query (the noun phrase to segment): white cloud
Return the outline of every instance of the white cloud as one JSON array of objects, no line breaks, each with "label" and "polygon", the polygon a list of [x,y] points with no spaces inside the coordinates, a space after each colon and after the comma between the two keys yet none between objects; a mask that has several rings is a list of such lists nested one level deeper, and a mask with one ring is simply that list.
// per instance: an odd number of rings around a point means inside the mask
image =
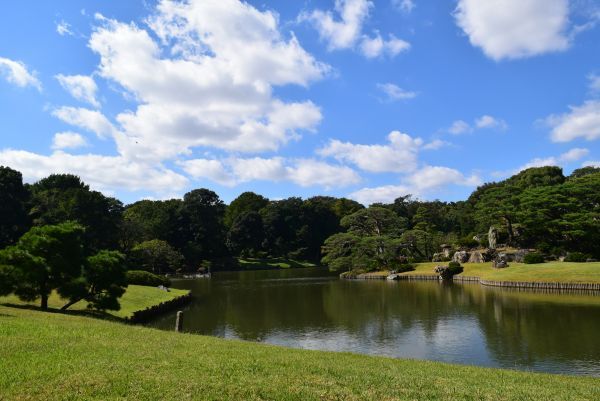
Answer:
[{"label": "white cloud", "polygon": [[422,147],[425,150],[437,150],[443,147],[449,146],[452,144],[449,142],[438,139],[436,139],[426,144]]},{"label": "white cloud", "polygon": [[363,188],[350,194],[349,197],[358,201],[366,205],[379,202],[386,203],[390,203],[398,197],[410,194],[420,197],[452,185],[456,185],[468,187],[475,187],[481,184],[481,180],[478,176],[474,175],[467,177],[457,170],[451,168],[436,166],[426,166],[403,179],[400,185],[391,185],[369,188]]},{"label": "white cloud", "polygon": [[273,87],[292,84],[305,86],[328,73],[329,67],[317,61],[301,47],[295,37],[286,40],[278,29],[278,16],[270,11],[259,11],[248,4],[235,0],[212,2],[193,0],[185,3],[163,0],[157,5],[157,11],[147,22],[161,42],[156,44],[149,32],[132,24],[125,24],[98,16],[102,24],[91,36],[89,47],[100,56],[99,75],[120,85],[142,103],[133,111],[124,111],[116,117],[122,129],[116,137],[119,152],[127,157],[142,160],[163,160],[190,153],[192,148],[204,146],[240,152],[274,151],[291,139],[299,137],[299,130],[314,130],[321,120],[321,111],[310,101],[285,103],[273,96]]},{"label": "white cloud", "polygon": [[589,83],[589,87],[592,92],[592,93],[597,94],[595,93],[600,93],[600,75],[593,74],[589,74],[591,75],[588,75]]},{"label": "white cloud", "polygon": [[408,42],[397,38],[391,34],[388,40],[384,40],[378,32],[372,37],[364,36],[360,43],[360,50],[363,55],[368,58],[374,58],[386,55],[393,57],[404,51],[409,50],[411,46]]},{"label": "white cloud", "polygon": [[522,58],[555,51],[563,51],[569,47],[569,0],[459,0],[455,13],[456,22],[469,38],[471,44],[482,49],[487,56],[495,60]]},{"label": "white cloud", "polygon": [[55,133],[53,140],[52,149],[56,150],[67,149],[74,149],[87,146],[88,145],[86,139],[78,133],[70,132]]},{"label": "white cloud", "polygon": [[79,75],[74,75],[68,76],[60,74],[56,76],[56,78],[64,89],[76,99],[90,104],[95,107],[100,107],[100,104],[96,98],[96,93],[98,88],[93,78],[89,76]]},{"label": "white cloud", "polygon": [[205,178],[226,186],[234,186],[241,183],[260,180],[279,182],[287,180],[303,187],[320,186],[329,189],[335,187],[342,187],[357,183],[361,180],[357,173],[348,167],[330,164],[310,159],[298,159],[286,160],[280,157],[268,158],[239,158],[231,157],[223,160],[207,159],[193,159],[179,163],[184,170],[194,178]]},{"label": "white cloud", "polygon": [[83,108],[67,107],[61,107],[52,112],[53,115],[68,124],[91,131],[101,138],[105,138],[116,133],[116,129],[106,117],[100,112]]},{"label": "white cloud", "polygon": [[385,55],[393,57],[411,48],[409,43],[390,34],[387,40],[383,39],[379,32],[369,35],[363,34],[363,27],[369,16],[370,9],[374,8],[374,2],[367,0],[335,0],[334,11],[315,10],[310,13],[302,13],[298,20],[311,22],[318,32],[321,39],[327,43],[328,50],[352,49],[358,45],[358,49],[366,58],[375,58]]},{"label": "white cloud", "polygon": [[581,138],[589,140],[595,140],[600,138],[600,101],[596,100],[590,100],[579,106],[570,106],[570,112],[557,115],[552,115],[546,118],[546,123],[552,128],[551,133],[551,139],[555,142],[567,142]]},{"label": "white cloud", "polygon": [[419,149],[423,143],[422,139],[418,138],[414,138],[398,131],[393,131],[388,136],[389,145],[371,145],[355,144],[348,142],[342,142],[338,140],[331,140],[328,145],[316,152],[323,157],[332,157],[339,161],[351,163],[355,165],[362,170],[372,172],[409,172],[414,170],[417,165],[417,156]]},{"label": "white cloud", "polygon": [[59,35],[63,36],[67,35],[69,36],[73,36],[74,34],[71,29],[71,28],[70,24],[69,24],[63,20],[63,21],[58,22],[56,25],[56,31]]},{"label": "white cloud", "polygon": [[374,3],[367,0],[336,0],[334,8],[338,18],[330,11],[315,10],[309,14],[302,14],[299,19],[310,21],[316,28],[322,40],[326,41],[329,50],[347,49],[353,47],[362,35],[362,31],[363,25],[369,15],[369,10],[374,7]]},{"label": "white cloud", "polygon": [[41,91],[41,82],[36,77],[34,72],[30,72],[25,64],[19,61],[15,61],[7,58],[0,57],[0,76],[3,76],[8,82],[20,87],[32,86]]},{"label": "white cloud", "polygon": [[182,190],[188,183],[187,178],[161,166],[150,166],[129,161],[119,156],[106,156],[90,154],[86,155],[73,155],[59,151],[47,156],[19,150],[8,149],[0,151],[0,165],[6,165],[22,172],[27,182],[33,182],[54,173],[69,173],[78,175],[93,188],[111,194],[114,190],[137,191],[146,190],[160,192],[168,192]]},{"label": "white cloud", "polygon": [[588,149],[582,148],[573,148],[566,152],[565,152],[558,156],[554,156],[543,158],[535,158],[515,170],[495,172],[493,175],[497,177],[505,177],[514,175],[526,169],[533,168],[551,166],[561,166],[581,160],[590,153]]},{"label": "white cloud", "polygon": [[388,101],[405,100],[415,98],[417,95],[417,93],[412,91],[407,91],[392,83],[379,83],[376,87],[386,95]]},{"label": "white cloud", "polygon": [[600,168],[600,161],[587,161],[582,164],[582,167],[591,167]]},{"label": "white cloud", "polygon": [[472,132],[473,130],[469,123],[468,123],[463,120],[458,120],[453,122],[451,126],[448,130],[451,134],[457,135],[465,133]]},{"label": "white cloud", "polygon": [[413,0],[392,0],[392,3],[396,8],[405,13],[411,13],[412,11],[416,6],[415,1]]},{"label": "white cloud", "polygon": [[507,129],[507,125],[505,121],[494,117],[489,115],[485,115],[475,120],[475,127],[479,129],[496,129],[503,130]]},{"label": "white cloud", "polygon": [[474,132],[476,130],[489,129],[493,129],[499,131],[507,130],[508,126],[504,120],[488,115],[483,115],[482,117],[476,118],[472,124],[469,123],[463,120],[458,120],[454,121],[447,131],[452,134],[457,135]]}]

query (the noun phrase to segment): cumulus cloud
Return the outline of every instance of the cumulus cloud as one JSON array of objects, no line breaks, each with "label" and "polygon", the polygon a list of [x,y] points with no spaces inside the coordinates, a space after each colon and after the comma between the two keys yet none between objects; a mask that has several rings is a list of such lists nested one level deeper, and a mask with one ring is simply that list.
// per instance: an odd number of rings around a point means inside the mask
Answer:
[{"label": "cumulus cloud", "polygon": [[502,178],[514,175],[526,169],[533,168],[551,166],[557,166],[561,167],[568,164],[576,162],[589,155],[590,151],[585,148],[574,148],[557,156],[546,157],[544,158],[541,157],[535,158],[523,165],[513,170],[503,171],[498,171],[493,173],[494,177]]},{"label": "cumulus cloud", "polygon": [[457,135],[474,132],[476,130],[488,129],[492,129],[500,131],[506,130],[508,128],[508,124],[504,120],[488,115],[484,115],[480,117],[475,119],[472,124],[467,122],[463,120],[455,120],[452,124],[447,130],[451,134]]},{"label": "cumulus cloud", "polygon": [[380,202],[385,203],[390,203],[398,197],[410,194],[421,197],[449,186],[456,185],[468,187],[475,187],[481,184],[481,179],[476,175],[466,176],[457,170],[448,167],[432,166],[426,166],[421,169],[406,177],[402,181],[399,185],[391,185],[368,188],[363,188],[350,194],[350,198],[354,199],[363,204],[367,205]]},{"label": "cumulus cloud", "polygon": [[29,71],[27,67],[24,63],[6,58],[0,57],[0,76],[5,78],[10,83],[20,87],[24,87],[31,86],[41,90],[42,87],[40,82],[36,77],[34,72]]},{"label": "cumulus cloud", "polygon": [[277,15],[270,11],[259,11],[248,4],[235,0],[215,2],[198,1],[180,2],[164,0],[157,5],[157,11],[147,22],[159,40],[158,44],[149,32],[133,24],[127,24],[97,16],[102,24],[92,35],[88,46],[100,56],[99,75],[117,83],[139,100],[140,104],[135,111],[123,111],[116,118],[122,128],[117,136],[118,151],[129,157],[150,160],[162,160],[189,153],[193,147],[211,147],[240,152],[274,151],[304,130],[314,130],[322,118],[320,109],[310,101],[284,102],[272,96],[273,87],[292,84],[305,86],[327,74],[329,67],[317,61],[301,47],[295,36],[287,39],[279,32]]},{"label": "cumulus cloud", "polygon": [[52,149],[56,150],[69,149],[74,149],[87,146],[88,144],[85,138],[78,133],[70,132],[63,132],[59,133],[56,133],[53,138]]},{"label": "cumulus cloud", "polygon": [[56,77],[62,87],[72,96],[76,99],[90,104],[95,107],[100,107],[100,104],[96,98],[96,93],[98,88],[93,78],[89,76],[79,75],[72,75],[68,76],[59,73]]},{"label": "cumulus cloud", "polygon": [[407,91],[396,85],[392,83],[380,83],[376,85],[378,89],[385,94],[387,101],[394,101],[411,99],[416,97],[418,93],[411,91]]},{"label": "cumulus cloud", "polygon": [[373,37],[364,36],[360,43],[360,50],[363,55],[368,58],[374,58],[386,55],[393,57],[404,51],[409,50],[411,46],[409,42],[396,38],[394,35],[390,34],[388,40],[384,40],[378,32]]},{"label": "cumulus cloud", "polygon": [[94,189],[110,193],[115,190],[136,191],[146,190],[158,192],[176,191],[184,188],[188,183],[187,178],[161,166],[151,166],[130,161],[120,156],[106,156],[90,154],[84,155],[73,155],[60,151],[55,152],[48,156],[20,150],[0,150],[0,165],[7,165],[22,172],[27,182],[33,182],[54,173],[66,173],[75,174],[79,176]]},{"label": "cumulus cloud", "polygon": [[449,146],[452,144],[449,142],[438,139],[435,139],[430,142],[423,145],[422,149],[427,150],[437,150],[443,147]]},{"label": "cumulus cloud", "polygon": [[362,170],[370,172],[396,172],[403,173],[413,171],[417,166],[417,157],[419,149],[423,144],[422,138],[413,138],[409,135],[398,131],[393,131],[387,137],[389,144],[383,145],[373,145],[355,144],[348,142],[342,142],[338,140],[331,140],[327,145],[316,152],[323,157],[332,157],[336,160],[353,164]]},{"label": "cumulus cloud", "polygon": [[66,123],[92,132],[101,138],[105,138],[115,134],[117,130],[113,125],[103,114],[98,111],[82,108],[68,107],[64,106],[57,109],[52,112],[53,116],[54,116]]},{"label": "cumulus cloud", "polygon": [[555,142],[569,142],[576,139],[582,138],[590,141],[595,140],[600,138],[600,101],[596,100],[590,100],[579,106],[571,106],[569,112],[563,114],[551,115],[545,119],[546,124],[551,127],[551,139]]},{"label": "cumulus cloud", "polygon": [[267,158],[256,157],[252,158],[239,158],[231,157],[223,160],[209,159],[195,159],[179,162],[180,166],[191,176],[195,178],[205,178],[226,186],[234,186],[241,183],[260,180],[279,182],[287,180],[303,187],[320,186],[327,188],[342,187],[358,183],[360,178],[356,172],[347,166],[333,165],[311,159],[297,159],[287,160],[281,157]]},{"label": "cumulus cloud", "polygon": [[373,2],[368,0],[336,0],[333,11],[314,10],[310,13],[302,13],[298,20],[310,22],[318,32],[321,39],[325,41],[329,50],[351,49],[357,47],[361,54],[368,58],[374,58],[384,55],[393,57],[410,48],[410,44],[390,34],[386,41],[377,31],[372,35],[363,34],[364,25],[368,18],[370,10],[375,6]]},{"label": "cumulus cloud", "polygon": [[469,38],[472,45],[481,48],[486,55],[495,60],[523,58],[556,51],[563,51],[569,47],[570,39],[568,30],[569,26],[569,0],[459,0],[454,16],[458,25]]}]

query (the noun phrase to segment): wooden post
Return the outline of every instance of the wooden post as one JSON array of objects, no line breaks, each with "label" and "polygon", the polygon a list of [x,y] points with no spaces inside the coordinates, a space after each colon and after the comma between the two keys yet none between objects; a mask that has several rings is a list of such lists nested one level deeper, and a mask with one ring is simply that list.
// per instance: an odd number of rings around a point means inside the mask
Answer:
[{"label": "wooden post", "polygon": [[182,332],[183,328],[183,313],[182,311],[178,311],[176,317],[175,331],[178,332]]}]

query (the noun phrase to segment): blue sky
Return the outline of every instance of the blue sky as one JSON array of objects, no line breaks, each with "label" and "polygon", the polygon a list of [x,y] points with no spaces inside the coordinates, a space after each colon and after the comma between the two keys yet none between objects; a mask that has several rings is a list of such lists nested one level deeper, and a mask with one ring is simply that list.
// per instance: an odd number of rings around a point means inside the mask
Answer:
[{"label": "blue sky", "polygon": [[20,170],[29,183],[55,172],[77,173],[94,188],[129,202],[144,198],[160,199],[178,197],[193,188],[212,188],[227,202],[245,190],[255,191],[273,199],[320,194],[351,197],[365,203],[391,200],[408,192],[424,199],[463,200],[480,183],[502,179],[529,166],[559,165],[567,172],[585,165],[600,165],[600,5],[595,0],[462,0],[443,2],[431,0],[353,0],[292,2],[219,0],[105,2],[107,1],[6,1],[0,14],[0,164]]}]

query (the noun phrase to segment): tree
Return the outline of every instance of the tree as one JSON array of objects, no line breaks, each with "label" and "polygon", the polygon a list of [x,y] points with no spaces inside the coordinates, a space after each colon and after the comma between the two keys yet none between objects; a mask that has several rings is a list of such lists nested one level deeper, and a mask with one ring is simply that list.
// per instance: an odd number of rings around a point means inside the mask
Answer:
[{"label": "tree", "polygon": [[249,211],[237,216],[227,234],[227,246],[232,254],[237,255],[255,255],[261,248],[264,238],[264,230],[262,218],[258,212],[254,211]]},{"label": "tree", "polygon": [[404,229],[407,227],[407,220],[398,216],[391,210],[381,207],[372,207],[361,210],[343,218],[341,222],[342,227],[346,228],[348,232],[361,236],[380,236],[384,235],[394,237],[399,237]]},{"label": "tree", "polygon": [[273,257],[290,257],[302,253],[304,245],[299,239],[298,234],[304,225],[302,219],[302,210],[303,202],[301,198],[294,197],[283,200],[272,202],[260,211],[263,221],[265,233],[265,239],[263,248]]},{"label": "tree", "polygon": [[38,226],[58,224],[69,221],[75,221],[86,228],[84,239],[87,247],[92,251],[97,251],[101,249],[115,249],[118,245],[118,234],[121,222],[123,207],[121,202],[113,198],[106,197],[99,192],[93,191],[76,176],[67,174],[54,174],[37,182],[31,188],[32,195],[30,212],[34,225]]},{"label": "tree", "polygon": [[41,298],[41,308],[44,310],[48,308],[48,298],[52,291],[56,290],[61,295],[69,296],[74,281],[80,278],[85,261],[83,251],[82,238],[84,231],[83,227],[72,222],[68,222],[60,224],[33,228],[21,237],[16,246],[10,247],[0,252],[0,265],[10,266],[14,269],[15,281],[14,293],[25,301],[34,301]]},{"label": "tree", "polygon": [[177,245],[184,255],[187,261],[193,265],[197,265],[203,260],[222,256],[226,253],[225,240],[225,228],[223,222],[225,210],[225,205],[215,192],[205,189],[198,189],[185,194],[180,214],[181,236]]},{"label": "tree", "polygon": [[180,239],[180,215],[183,202],[177,199],[164,201],[157,201],[145,200],[139,201],[127,206],[123,212],[122,235],[121,239],[122,249],[126,251],[131,248],[137,243],[154,239],[160,239],[168,242],[174,246]]},{"label": "tree", "polygon": [[235,199],[227,206],[224,219],[224,222],[227,227],[231,227],[238,216],[248,212],[258,212],[269,204],[269,200],[266,198],[253,192],[244,192]]},{"label": "tree", "polygon": [[28,192],[23,185],[21,173],[6,167],[0,166],[0,249],[8,245],[14,244],[19,237],[27,230],[28,225],[28,221],[26,209],[26,203],[28,200]]},{"label": "tree", "polygon": [[177,271],[183,266],[183,255],[172,247],[166,241],[156,240],[145,241],[137,245],[132,249],[130,265],[135,265],[136,269],[143,269],[158,274]]},{"label": "tree", "polygon": [[63,295],[69,297],[69,302],[61,308],[65,310],[74,304],[82,300],[88,301],[88,308],[100,310],[120,310],[120,305],[118,299],[124,294],[127,286],[127,279],[124,255],[116,251],[111,251],[103,250],[94,255],[87,258],[82,276],[74,280],[65,292],[63,289]]}]

